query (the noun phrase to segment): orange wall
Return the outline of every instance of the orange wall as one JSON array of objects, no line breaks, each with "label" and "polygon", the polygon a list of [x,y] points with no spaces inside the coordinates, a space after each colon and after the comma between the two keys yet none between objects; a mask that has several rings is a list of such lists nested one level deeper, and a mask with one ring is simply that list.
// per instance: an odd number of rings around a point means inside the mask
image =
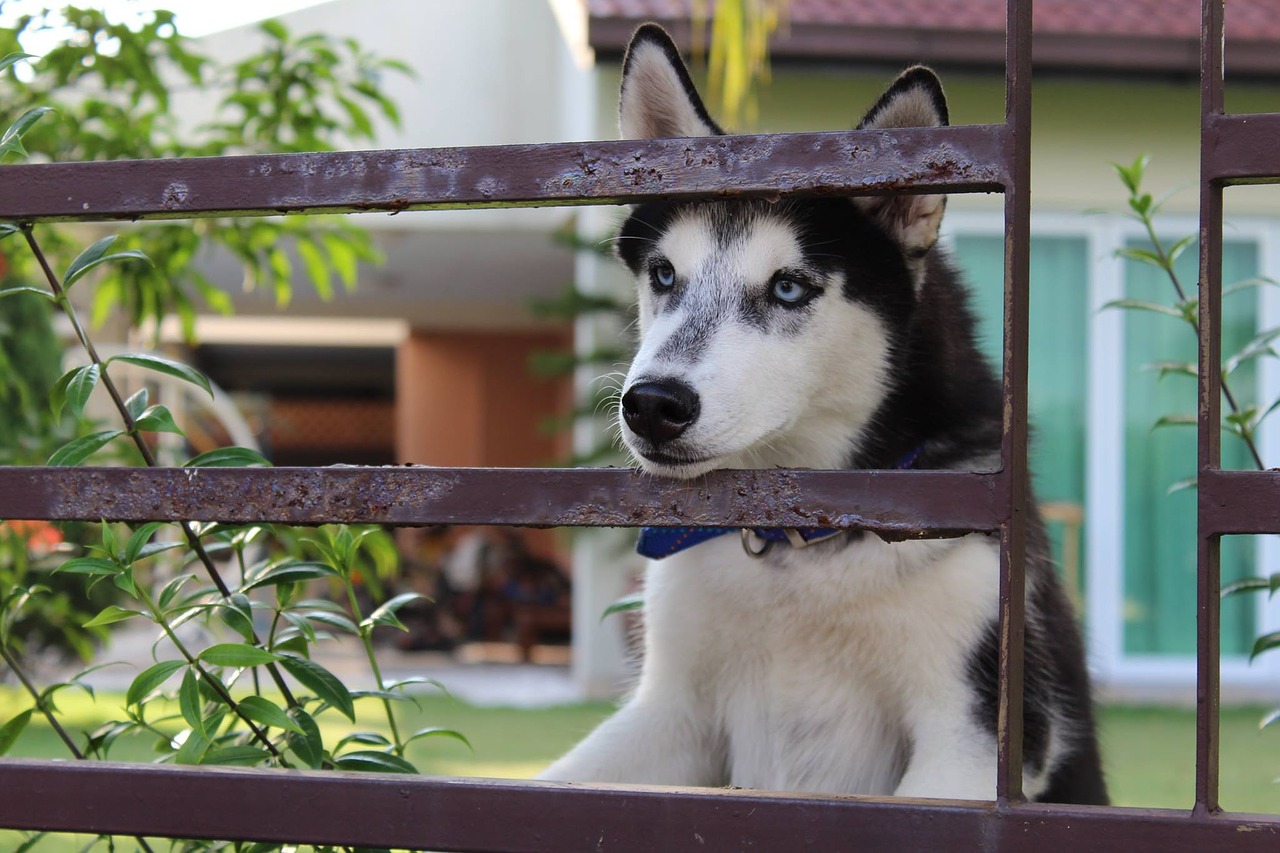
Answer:
[{"label": "orange wall", "polygon": [[[572,443],[568,430],[549,436],[541,428],[542,420],[568,412],[572,402],[572,383],[568,377],[548,380],[532,376],[526,364],[531,352],[541,349],[562,349],[570,346],[571,332],[523,333],[414,332],[398,349],[396,375],[396,441],[398,462],[454,467],[537,467],[552,464],[566,456]],[[568,566],[567,551],[554,530],[525,530],[524,537],[531,552]]]},{"label": "orange wall", "polygon": [[470,332],[414,332],[399,348],[397,356],[397,456],[399,462],[447,466],[526,467],[547,465],[562,457],[569,438],[545,435],[539,426],[545,418],[565,413],[572,397],[569,379],[545,380],[532,376],[526,365],[531,351],[568,347],[570,338],[568,332]]}]

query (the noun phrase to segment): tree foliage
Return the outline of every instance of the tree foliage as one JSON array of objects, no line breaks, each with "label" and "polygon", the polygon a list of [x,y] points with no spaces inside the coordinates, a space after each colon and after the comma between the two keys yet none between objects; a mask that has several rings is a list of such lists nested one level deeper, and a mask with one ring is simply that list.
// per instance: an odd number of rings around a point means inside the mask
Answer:
[{"label": "tree foliage", "polygon": [[[225,65],[208,56],[175,29],[173,13],[159,10],[141,24],[119,24],[100,8],[67,6],[19,17],[12,27],[0,29],[0,57],[21,52],[24,39],[38,30],[65,22],[69,32],[64,42],[31,62],[31,78],[22,80],[19,64],[0,72],[0,127],[20,127],[24,118],[32,117],[14,153],[37,152],[36,160],[104,160],[330,150],[340,144],[373,140],[379,124],[399,125],[399,110],[381,88],[387,74],[408,74],[405,64],[373,55],[353,39],[337,39],[321,34],[294,35],[276,20],[263,23],[256,32],[257,49],[239,61]],[[102,269],[93,297],[93,320],[98,323],[122,309],[134,326],[172,314],[179,318],[189,339],[198,308],[230,314],[232,304],[224,283],[212,282],[193,262],[213,246],[230,253],[242,264],[244,289],[266,288],[282,306],[290,302],[297,258],[312,286],[327,299],[337,287],[354,288],[359,262],[375,262],[379,256],[365,232],[339,216],[271,219],[205,219],[192,223],[143,223],[119,234],[118,250],[146,250],[155,263],[119,263]],[[215,95],[183,103],[208,103],[206,115],[176,115],[172,107],[177,94],[197,90]],[[41,235],[49,254],[65,262],[72,250],[63,229]],[[28,266],[19,270],[29,279],[34,271]]]},{"label": "tree foliage", "polygon": [[[706,56],[711,100],[718,102],[722,118],[730,124],[737,124],[744,118],[753,124],[758,116],[756,93],[759,86],[770,81],[769,39],[785,24],[789,0],[694,0],[692,10],[695,56]],[[708,15],[708,2],[713,5]],[[710,37],[705,36],[709,27]]]}]

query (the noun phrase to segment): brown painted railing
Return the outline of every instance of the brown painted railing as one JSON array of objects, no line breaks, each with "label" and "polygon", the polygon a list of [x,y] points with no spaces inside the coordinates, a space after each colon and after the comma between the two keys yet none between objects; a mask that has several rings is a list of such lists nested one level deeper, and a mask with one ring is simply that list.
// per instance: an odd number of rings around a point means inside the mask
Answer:
[{"label": "brown painted railing", "polygon": [[1201,266],[1199,688],[1196,805],[1192,811],[1027,805],[1021,795],[1021,747],[1024,517],[1026,491],[1031,2],[1008,0],[1006,121],[1001,125],[718,138],[17,166],[0,168],[0,220],[59,221],[620,202],[705,195],[727,197],[871,193],[902,188],[1004,193],[1006,230],[1003,466],[996,472],[722,472],[690,484],[664,482],[616,470],[363,469],[173,470],[0,468],[0,518],[170,520],[598,525],[780,525],[871,528],[893,537],[938,537],[973,529],[1000,533],[1001,543],[998,800],[990,804],[699,790],[643,789],[415,777],[0,760],[0,828],[482,851],[637,850],[1047,850],[1275,851],[1280,843],[1280,816],[1222,814],[1218,807],[1218,540],[1224,534],[1280,531],[1280,481],[1275,474],[1218,471],[1222,187],[1232,183],[1280,180],[1280,115],[1222,115],[1222,0],[1204,1]]}]

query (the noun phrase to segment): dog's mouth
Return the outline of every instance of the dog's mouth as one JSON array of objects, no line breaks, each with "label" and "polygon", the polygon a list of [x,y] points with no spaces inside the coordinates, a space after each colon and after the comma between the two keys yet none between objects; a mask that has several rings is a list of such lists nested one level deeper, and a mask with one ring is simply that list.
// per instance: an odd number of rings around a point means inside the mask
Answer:
[{"label": "dog's mouth", "polygon": [[631,446],[629,449],[638,465],[646,472],[658,476],[679,479],[689,479],[724,466],[722,457],[695,454],[668,447],[641,447]]}]

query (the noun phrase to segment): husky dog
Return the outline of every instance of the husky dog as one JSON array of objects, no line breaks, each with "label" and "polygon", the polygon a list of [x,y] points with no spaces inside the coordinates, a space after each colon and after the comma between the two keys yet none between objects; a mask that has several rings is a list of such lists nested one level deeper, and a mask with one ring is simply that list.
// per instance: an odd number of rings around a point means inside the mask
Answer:
[{"label": "husky dog", "polygon": [[[803,531],[759,531],[699,539],[696,531],[653,531],[658,538],[645,585],[645,652],[639,684],[622,708],[541,776],[549,780],[694,786],[734,786],[785,791],[982,799],[995,797],[999,563],[996,539],[979,533],[951,540],[886,542],[871,534],[825,532],[825,541],[807,542]],[[625,382],[620,414],[624,442],[642,467],[654,475],[690,479],[717,468],[992,468],[997,460],[1001,431],[1001,389],[977,348],[965,290],[936,242],[946,199],[939,195],[903,194],[868,198],[639,204],[622,227],[618,253],[639,282],[640,346]],[[1023,789],[1035,801],[1106,804],[1082,644],[1070,608],[1050,566],[1042,523],[1034,516],[1027,557]],[[707,113],[673,44],[662,28],[646,24],[634,35],[624,62],[620,115],[625,138],[690,137],[723,134]],[[947,106],[939,80],[925,67],[912,67],[895,80],[858,125],[873,129],[947,125]]]}]

